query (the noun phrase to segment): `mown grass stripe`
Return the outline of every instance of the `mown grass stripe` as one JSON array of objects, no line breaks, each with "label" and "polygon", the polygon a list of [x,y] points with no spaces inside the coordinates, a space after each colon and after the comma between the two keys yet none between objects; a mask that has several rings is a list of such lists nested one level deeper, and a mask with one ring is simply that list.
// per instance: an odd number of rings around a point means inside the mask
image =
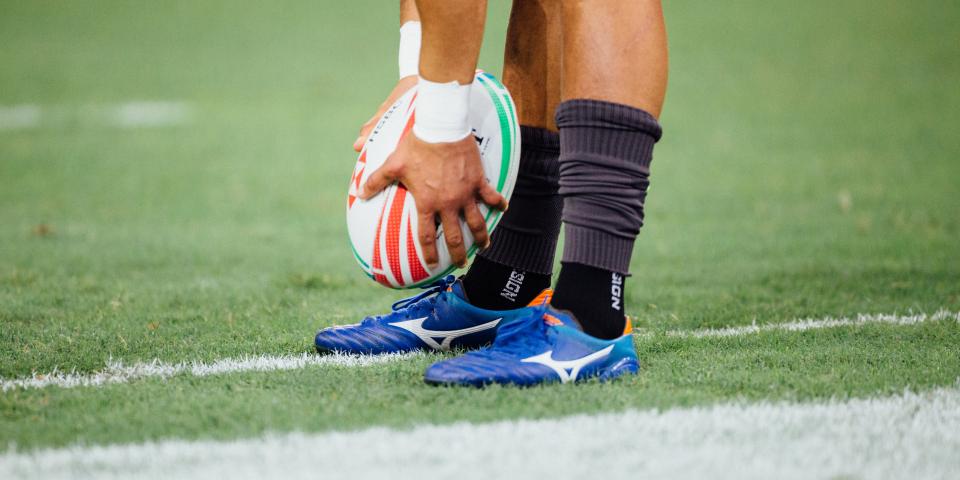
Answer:
[{"label": "mown grass stripe", "polygon": [[[1,391],[53,387],[67,388],[84,387],[96,387],[146,378],[166,378],[182,374],[201,376],[215,375],[232,373],[298,369],[315,366],[361,367],[411,359],[416,354],[396,354],[365,356],[336,354],[332,355],[320,355],[301,353],[288,355],[264,355],[216,360],[211,363],[195,362],[167,363],[157,360],[126,365],[120,362],[108,361],[106,368],[101,371],[87,374],[57,371],[12,379],[0,378]],[[828,328],[849,327],[871,324],[912,325],[933,321],[951,321],[960,322],[960,312],[940,310],[932,314],[914,313],[904,315],[894,314],[860,314],[854,317],[827,317],[819,319],[801,319],[788,322],[711,329],[689,330],[670,330],[662,334],[667,337],[690,338],[712,338],[733,337],[773,331],[796,332]],[[661,334],[647,331],[634,334],[644,338],[651,338]]]},{"label": "mown grass stripe", "polygon": [[105,126],[123,129],[157,128],[183,125],[191,122],[195,109],[190,103],[183,101],[137,100],[110,104],[40,106],[35,104],[27,104],[8,106],[0,106],[0,131],[9,130],[23,130],[47,127],[56,127],[71,126],[75,124],[86,125]]},{"label": "mown grass stripe", "polygon": [[960,466],[960,385],[918,393],[908,392],[889,397],[803,403],[781,402],[733,402],[706,407],[580,415],[554,419],[498,421],[484,424],[423,425],[406,431],[380,427],[351,432],[269,434],[258,438],[226,441],[194,441],[170,440],[150,443],[87,447],[83,445],[21,453],[11,450],[0,456],[0,478],[232,478],[289,478],[319,476],[334,478],[556,478],[585,478],[602,471],[604,478],[955,478]]},{"label": "mown grass stripe", "polygon": [[15,130],[35,128],[40,125],[42,118],[42,110],[39,106],[31,104],[21,104],[23,105],[4,106],[0,106],[0,131],[7,130]]}]

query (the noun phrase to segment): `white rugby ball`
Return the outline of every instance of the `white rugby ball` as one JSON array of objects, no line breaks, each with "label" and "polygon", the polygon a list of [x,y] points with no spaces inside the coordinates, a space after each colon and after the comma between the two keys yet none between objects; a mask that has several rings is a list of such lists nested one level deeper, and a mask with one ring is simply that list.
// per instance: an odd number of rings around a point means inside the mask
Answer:
[{"label": "white rugby ball", "polygon": [[[411,288],[430,284],[454,270],[441,225],[437,225],[438,264],[432,269],[424,262],[421,247],[418,241],[418,217],[413,197],[402,184],[395,183],[366,201],[356,197],[371,173],[380,167],[394,150],[403,136],[410,133],[415,118],[417,90],[415,86],[389,108],[379,120],[361,151],[349,185],[347,204],[347,227],[354,257],[368,276],[382,285],[394,288]],[[505,87],[490,74],[478,70],[471,88],[470,111],[471,127],[480,152],[486,180],[509,200],[515,184],[519,163],[520,135],[515,106]],[[479,208],[486,221],[488,233],[492,233],[503,213],[480,203]],[[460,221],[468,256],[472,256],[477,248],[465,220]]]}]

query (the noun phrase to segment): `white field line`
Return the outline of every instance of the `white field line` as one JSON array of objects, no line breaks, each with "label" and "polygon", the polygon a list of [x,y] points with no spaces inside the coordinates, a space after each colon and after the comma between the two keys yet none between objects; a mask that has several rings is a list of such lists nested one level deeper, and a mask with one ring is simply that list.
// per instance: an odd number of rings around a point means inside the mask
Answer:
[{"label": "white field line", "polygon": [[829,317],[818,319],[802,319],[781,323],[757,324],[720,328],[713,328],[693,330],[674,330],[666,332],[666,336],[688,338],[729,337],[741,336],[763,332],[777,331],[798,332],[810,330],[852,326],[859,326],[870,324],[912,325],[932,321],[942,321],[947,320],[960,322],[960,312],[952,312],[945,310],[939,310],[933,314],[919,313],[906,315],[890,314],[859,314],[854,317]]},{"label": "white field line", "polygon": [[55,371],[48,374],[35,374],[29,377],[14,379],[2,379],[2,390],[37,388],[55,386],[63,388],[84,387],[97,387],[111,384],[122,383],[144,378],[166,378],[181,374],[189,374],[195,376],[205,376],[226,374],[238,372],[256,372],[300,369],[312,366],[333,366],[360,367],[385,363],[412,358],[415,354],[392,354],[368,356],[337,354],[321,355],[303,353],[287,355],[264,355],[222,359],[210,363],[196,362],[166,363],[155,360],[151,362],[126,365],[120,362],[109,361],[105,370],[88,374],[68,373]]},{"label": "white field line", "polygon": [[[253,371],[292,370],[316,365],[327,366],[362,366],[392,362],[411,358],[411,355],[391,355],[369,356],[335,355],[322,356],[304,353],[295,355],[267,355],[218,360],[212,363],[190,362],[172,364],[156,360],[149,362],[127,365],[109,360],[105,369],[98,372],[83,374],[72,372],[35,373],[31,376],[12,379],[0,378],[0,390],[58,387],[63,388],[104,386],[108,384],[123,383],[142,378],[166,378],[181,374],[201,376]],[[933,314],[922,313],[905,315],[887,314],[864,314],[853,317],[797,320],[789,322],[718,329],[674,330],[666,332],[666,336],[688,338],[725,337],[741,336],[769,331],[800,331],[872,324],[914,325],[931,321],[960,321],[960,313],[941,310]],[[638,332],[638,336],[650,338],[655,335],[651,332]]]},{"label": "white field line", "polygon": [[380,427],[351,432],[269,434],[263,437],[228,441],[191,441],[175,440],[111,446],[82,446],[19,453],[12,448],[0,456],[0,478],[87,478],[91,479],[138,478],[228,478],[232,480],[271,478],[455,478],[462,479],[521,478],[683,479],[687,478],[744,479],[871,478],[960,479],[960,388],[956,386],[919,393],[906,392],[892,397],[806,403],[735,402],[706,407],[580,415],[557,419],[501,421],[483,424],[426,425],[403,431]]},{"label": "white field line", "polygon": [[0,131],[34,129],[38,128],[79,125],[88,125],[105,126],[124,129],[151,128],[167,127],[188,124],[192,119],[195,110],[189,103],[182,101],[148,101],[138,100],[111,104],[80,105],[72,106],[61,105],[45,106],[29,104],[6,106],[0,105]]}]

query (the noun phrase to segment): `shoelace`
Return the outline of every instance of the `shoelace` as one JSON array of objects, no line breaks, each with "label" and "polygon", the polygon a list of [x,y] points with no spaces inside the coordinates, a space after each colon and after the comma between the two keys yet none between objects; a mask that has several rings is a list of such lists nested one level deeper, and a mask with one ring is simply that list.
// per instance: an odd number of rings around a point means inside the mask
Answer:
[{"label": "shoelace", "polygon": [[403,299],[399,300],[392,304],[391,310],[395,312],[407,308],[432,295],[436,295],[443,292],[453,284],[456,280],[455,276],[449,275],[427,286],[421,287],[424,291],[416,295]]},{"label": "shoelace", "polygon": [[533,310],[529,315],[501,327],[494,342],[492,350],[526,352],[532,347],[538,346],[548,342],[548,326],[543,318],[548,305],[544,303]]}]

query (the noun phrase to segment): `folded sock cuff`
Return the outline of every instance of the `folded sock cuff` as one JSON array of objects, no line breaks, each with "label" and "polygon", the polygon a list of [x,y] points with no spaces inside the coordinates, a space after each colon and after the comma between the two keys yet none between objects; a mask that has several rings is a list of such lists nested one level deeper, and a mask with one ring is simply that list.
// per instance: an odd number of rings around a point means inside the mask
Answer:
[{"label": "folded sock cuff", "polygon": [[608,130],[643,131],[652,137],[657,142],[662,136],[662,129],[657,120],[649,113],[644,110],[623,104],[591,99],[574,99],[565,101],[558,105],[555,117],[558,128],[571,127],[593,127]]},{"label": "folded sock cuff", "polygon": [[510,207],[491,237],[491,247],[477,254],[485,259],[520,270],[547,275],[551,274],[560,227],[560,219],[563,203],[558,193],[559,183],[559,167],[558,160],[560,145],[559,134],[542,128],[521,126],[521,157],[517,182],[510,203]]},{"label": "folded sock cuff", "polygon": [[557,243],[557,237],[548,235],[528,235],[506,228],[495,230],[491,238],[491,247],[481,251],[477,255],[486,259],[518,270],[547,275],[552,274],[554,260]]},{"label": "folded sock cuff", "polygon": [[643,223],[645,202],[654,145],[662,136],[662,130],[656,119],[646,111],[626,105],[591,99],[573,99],[561,103],[557,108],[556,119],[561,135],[562,153],[559,160],[560,171],[559,192],[564,199],[563,221],[565,226],[564,262],[573,262],[627,274],[634,241]]}]

